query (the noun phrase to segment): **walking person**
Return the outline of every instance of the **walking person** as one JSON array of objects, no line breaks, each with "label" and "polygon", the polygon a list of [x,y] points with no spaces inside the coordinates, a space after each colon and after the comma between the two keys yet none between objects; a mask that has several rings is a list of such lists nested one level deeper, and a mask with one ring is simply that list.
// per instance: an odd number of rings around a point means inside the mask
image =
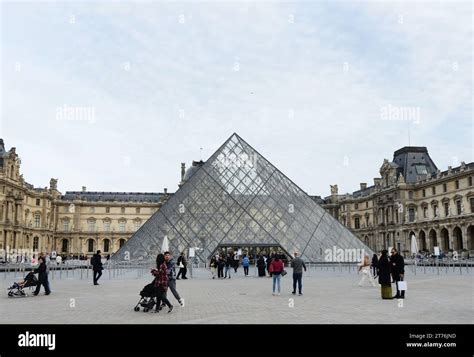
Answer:
[{"label": "walking person", "polygon": [[181,298],[176,288],[176,278],[175,263],[173,258],[170,252],[166,251],[164,254],[165,263],[167,268],[168,278],[168,286],[174,296],[181,306],[184,306],[184,299]]},{"label": "walking person", "polygon": [[236,274],[239,266],[239,258],[236,252],[233,257],[233,263],[234,271]]},{"label": "walking person", "polygon": [[151,272],[155,277],[154,283],[156,298],[157,299],[155,312],[158,313],[163,308],[161,307],[162,301],[169,308],[168,313],[169,313],[173,310],[173,306],[167,298],[166,294],[168,287],[168,272],[167,267],[165,262],[165,258],[163,254],[158,254],[156,259],[157,269],[153,269]]},{"label": "walking person", "polygon": [[180,269],[176,278],[176,280],[180,280],[180,276],[182,276],[182,279],[186,280],[187,279],[186,275],[187,271],[187,262],[183,251],[178,258],[177,262],[178,266]]},{"label": "walking person", "polygon": [[248,259],[247,255],[244,255],[242,261],[242,265],[244,270],[244,274],[247,278],[249,272],[249,268],[250,262],[249,257]]},{"label": "walking person", "polygon": [[102,252],[99,250],[97,250],[96,255],[95,253],[91,259],[91,264],[93,268],[93,281],[94,285],[99,285],[98,281],[102,275],[103,265],[101,259],[102,259],[100,253]]},{"label": "walking person", "polygon": [[264,277],[266,276],[265,272],[265,268],[266,266],[265,261],[263,257],[264,256],[259,256],[258,255],[257,260],[258,276],[260,277]]},{"label": "walking person", "polygon": [[[280,286],[281,274],[284,269],[284,267],[283,263],[279,258],[278,256],[275,256],[275,258],[271,260],[270,267],[269,265],[269,270],[272,275],[273,281],[273,295],[280,295],[281,288]],[[277,284],[278,291],[279,292],[275,293],[276,287]]]},{"label": "walking person", "polygon": [[219,255],[217,257],[217,265],[218,275],[218,279],[224,278],[224,270],[225,262],[223,258]]},{"label": "walking person", "polygon": [[373,274],[372,273],[374,280],[378,275],[377,267],[378,265],[378,259],[377,254],[374,253],[372,258],[371,265],[372,270]]},{"label": "walking person", "polygon": [[224,279],[227,278],[227,274],[229,279],[231,278],[231,269],[233,266],[233,256],[229,253],[226,258],[225,265],[225,274]]},{"label": "walking person", "polygon": [[302,282],[303,268],[306,273],[306,267],[304,261],[299,257],[297,252],[294,253],[294,258],[291,263],[291,265],[293,269],[293,289],[292,294],[295,295],[296,293],[296,287],[298,284],[298,289],[300,297],[302,294]]},{"label": "walking person", "polygon": [[362,271],[362,277],[358,284],[360,286],[362,286],[364,282],[367,278],[374,288],[376,286],[374,280],[371,275],[370,270],[370,266],[369,255],[365,254],[363,258],[361,263],[359,265],[358,273]]},{"label": "walking person", "polygon": [[38,295],[42,284],[43,286],[45,291],[45,295],[49,295],[51,293],[49,285],[48,277],[48,273],[44,257],[39,257],[38,260],[39,264],[38,268],[34,269],[32,273],[38,273],[38,283],[34,292],[33,295],[36,296]]},{"label": "walking person", "polygon": [[381,287],[381,293],[382,299],[393,299],[392,292],[391,282],[390,267],[390,263],[388,257],[388,250],[382,250],[380,259],[378,261],[378,280]]},{"label": "walking person", "polygon": [[210,261],[210,268],[212,279],[215,279],[217,267],[217,257],[219,256],[213,256]]},{"label": "walking person", "polygon": [[399,290],[399,286],[398,282],[403,281],[404,277],[404,259],[398,252],[396,248],[392,248],[391,253],[390,261],[391,267],[391,271],[394,282],[395,281],[397,292],[394,298],[399,298],[404,299],[405,295],[405,290]]}]

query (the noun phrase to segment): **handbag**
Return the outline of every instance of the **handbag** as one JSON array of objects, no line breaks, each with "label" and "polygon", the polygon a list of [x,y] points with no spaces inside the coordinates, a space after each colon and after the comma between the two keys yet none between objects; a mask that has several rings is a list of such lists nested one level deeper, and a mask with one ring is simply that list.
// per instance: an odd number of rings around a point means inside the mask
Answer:
[{"label": "handbag", "polygon": [[282,270],[281,275],[284,276],[288,273],[287,272],[286,270]]},{"label": "handbag", "polygon": [[405,281],[398,281],[397,284],[398,290],[402,291],[403,290],[407,290],[407,282]]}]

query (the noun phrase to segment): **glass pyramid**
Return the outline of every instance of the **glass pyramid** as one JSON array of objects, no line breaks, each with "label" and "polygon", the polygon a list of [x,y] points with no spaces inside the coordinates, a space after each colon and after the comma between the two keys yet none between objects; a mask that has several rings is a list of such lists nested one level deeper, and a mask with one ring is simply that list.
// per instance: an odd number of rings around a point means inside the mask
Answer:
[{"label": "glass pyramid", "polygon": [[307,261],[324,261],[325,251],[334,247],[345,249],[363,249],[367,252],[371,252],[369,248],[321,207],[302,190],[241,138],[237,134],[233,134],[178,190],[161,208],[146,221],[112,258],[114,260],[154,260],[161,249],[165,236],[168,240],[168,247],[175,255],[190,248],[195,248],[196,257],[205,262],[216,250],[218,246],[236,247],[249,245],[278,246],[289,255],[296,251]]}]

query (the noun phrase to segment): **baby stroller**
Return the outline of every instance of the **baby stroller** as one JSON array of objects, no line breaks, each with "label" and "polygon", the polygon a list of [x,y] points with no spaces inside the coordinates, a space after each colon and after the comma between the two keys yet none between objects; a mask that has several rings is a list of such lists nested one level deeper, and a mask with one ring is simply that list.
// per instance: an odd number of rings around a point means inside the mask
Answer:
[{"label": "baby stroller", "polygon": [[140,306],[143,307],[143,312],[147,312],[152,309],[156,303],[155,298],[156,296],[154,282],[152,282],[144,287],[140,293],[141,298],[140,299],[137,304],[134,308],[134,311],[140,311]]},{"label": "baby stroller", "polygon": [[16,282],[10,287],[8,289],[8,296],[11,297],[24,297],[28,296],[24,290],[24,289],[29,287],[31,291],[32,288],[37,286],[38,282],[38,281],[33,272],[29,272],[22,281]]}]

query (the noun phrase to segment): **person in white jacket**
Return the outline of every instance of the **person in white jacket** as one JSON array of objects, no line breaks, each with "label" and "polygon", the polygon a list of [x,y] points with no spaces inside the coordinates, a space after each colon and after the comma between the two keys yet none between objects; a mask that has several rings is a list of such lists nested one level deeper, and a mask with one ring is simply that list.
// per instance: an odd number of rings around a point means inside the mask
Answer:
[{"label": "person in white jacket", "polygon": [[365,254],[362,261],[359,265],[359,272],[362,272],[362,277],[358,284],[360,286],[362,286],[364,282],[367,278],[374,288],[376,286],[370,270],[370,264],[369,255]]}]

